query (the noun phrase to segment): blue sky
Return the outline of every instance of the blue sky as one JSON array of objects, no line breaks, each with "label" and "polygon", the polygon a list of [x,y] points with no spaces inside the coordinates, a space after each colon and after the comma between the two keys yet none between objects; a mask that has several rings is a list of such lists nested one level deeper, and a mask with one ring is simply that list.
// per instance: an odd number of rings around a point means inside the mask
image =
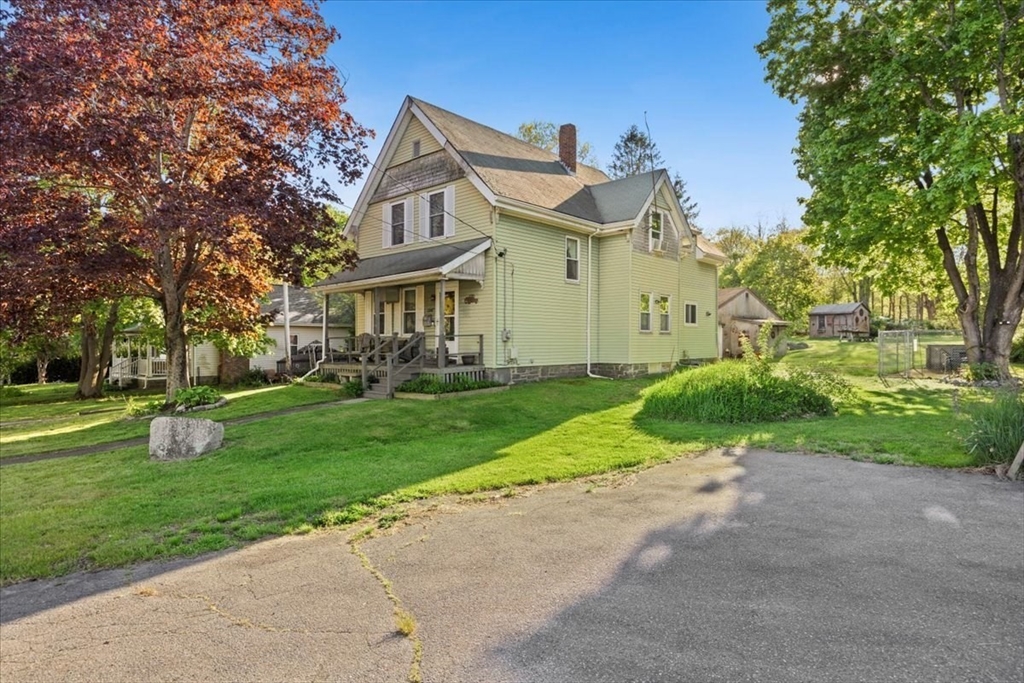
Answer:
[{"label": "blue sky", "polygon": [[[347,80],[348,109],[359,122],[378,132],[368,152],[374,159],[407,93],[510,134],[524,121],[535,119],[577,124],[579,140],[590,142],[603,169],[611,159],[615,142],[631,124],[643,125],[645,110],[652,134],[668,166],[682,174],[701,212],[697,222],[706,232],[733,225],[774,224],[783,216],[792,224],[799,224],[801,211],[796,198],[808,194],[808,187],[796,178],[792,155],[797,129],[797,108],[775,96],[763,79],[763,66],[753,47],[764,35],[769,19],[761,2],[596,2],[507,3],[469,2],[325,2],[321,11],[342,35],[328,54]],[[342,200],[353,205],[362,184],[340,189]]]}]

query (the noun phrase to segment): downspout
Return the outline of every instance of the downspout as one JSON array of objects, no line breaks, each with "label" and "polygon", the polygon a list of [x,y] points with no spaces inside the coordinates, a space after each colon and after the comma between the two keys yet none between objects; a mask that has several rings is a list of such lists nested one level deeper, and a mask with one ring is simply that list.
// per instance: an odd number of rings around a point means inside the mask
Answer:
[{"label": "downspout", "polygon": [[587,264],[587,312],[586,335],[586,372],[588,377],[603,379],[613,379],[593,373],[591,369],[591,355],[592,293],[592,238],[597,231],[595,228],[588,236]]}]

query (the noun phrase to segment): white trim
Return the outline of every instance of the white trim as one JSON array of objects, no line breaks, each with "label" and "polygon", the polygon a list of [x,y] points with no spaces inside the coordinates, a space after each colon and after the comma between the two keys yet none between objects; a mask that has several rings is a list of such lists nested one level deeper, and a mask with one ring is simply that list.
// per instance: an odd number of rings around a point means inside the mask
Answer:
[{"label": "white trim", "polygon": [[[565,236],[563,272],[565,283],[580,284],[580,272],[581,260],[580,239],[575,237]],[[576,258],[574,259],[576,264],[576,279],[568,278],[568,265],[571,260],[568,254],[568,244],[570,240],[576,243]]]},{"label": "white trim", "polygon": [[[638,301],[637,299],[638,323],[638,330],[642,333],[649,333],[653,332],[653,319],[654,297],[653,293],[649,292],[640,291]],[[647,330],[643,328],[642,296],[648,296],[648,325]]]},{"label": "white trim", "polygon": [[466,263],[474,257],[484,252],[492,246],[492,239],[487,239],[479,245],[466,251],[440,268],[441,275],[446,276],[450,274],[455,270]]},{"label": "white trim", "polygon": [[[655,298],[658,305],[658,312],[659,327],[658,332],[661,334],[672,334],[672,295],[659,295]],[[668,312],[663,314],[661,310],[660,304],[663,299],[668,301]],[[667,317],[668,321],[668,329],[662,329],[661,321],[663,316]]]},{"label": "white trim", "polygon": [[492,240],[488,239],[477,246],[464,252],[449,262],[440,267],[350,282],[321,285],[309,288],[324,293],[359,292],[374,287],[393,285],[413,284],[422,280],[443,277],[454,279],[482,281],[479,276],[459,274],[454,271],[492,246]]},{"label": "white trim", "polygon": [[[400,289],[401,319],[400,325],[402,334],[411,334],[418,331],[419,325],[420,312],[419,304],[418,287],[403,287]],[[411,291],[413,295],[412,299],[413,303],[413,328],[412,332],[406,331],[405,320],[405,316],[410,312],[406,308],[406,294]]]},{"label": "white trim", "polygon": [[[515,215],[533,220],[539,220],[556,226],[586,234],[592,234],[596,231],[600,231],[604,226],[600,224],[516,200],[503,197],[498,197],[498,207],[503,210],[506,214]],[[617,227],[627,227],[623,224],[611,224]]]},{"label": "white trim", "polygon": [[492,206],[495,204],[496,196],[475,171],[464,159],[419,106],[409,98],[407,98],[411,111],[444,149],[448,152],[464,171],[467,178],[474,186],[488,201]]},{"label": "white trim", "polygon": [[[445,344],[448,355],[458,355],[459,333],[459,281],[445,280],[445,288],[444,295],[452,294],[454,299],[453,324],[453,330],[454,340],[450,341],[446,339]],[[439,283],[435,287],[435,295],[437,299],[435,310],[435,323],[438,336],[444,333],[444,297],[440,295],[440,288]]]},{"label": "white trim", "polygon": [[[683,310],[683,325],[689,327],[696,327],[699,323],[699,310],[698,303],[694,301],[684,301]],[[687,309],[692,305],[694,312],[694,322],[687,322]]]},{"label": "white trim", "polygon": [[355,203],[343,234],[346,238],[350,238],[354,234],[357,241],[359,233],[358,229],[364,215],[369,207],[369,201],[379,185],[384,172],[378,169],[387,167],[385,162],[393,156],[395,149],[406,130],[408,123],[406,115],[411,105],[411,98],[406,97],[373,166],[371,166],[367,179]]},{"label": "white trim", "polygon": [[444,237],[453,237],[455,233],[454,216],[455,218],[455,190],[454,185],[448,185],[444,190]]},{"label": "white trim", "polygon": [[[408,245],[413,243],[414,234],[412,230],[413,222],[412,210],[414,205],[412,197],[384,203],[382,207],[382,248],[386,249]],[[393,206],[403,205],[403,218],[402,229],[403,241],[397,244],[393,242],[394,227],[393,222]]]}]

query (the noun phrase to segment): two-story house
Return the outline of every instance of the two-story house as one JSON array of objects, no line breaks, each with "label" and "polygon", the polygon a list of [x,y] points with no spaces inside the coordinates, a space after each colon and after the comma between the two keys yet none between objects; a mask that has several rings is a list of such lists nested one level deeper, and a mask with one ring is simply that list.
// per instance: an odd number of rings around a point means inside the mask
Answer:
[{"label": "two-story house", "polygon": [[393,353],[405,376],[414,371],[518,381],[559,376],[600,375],[618,377],[671,370],[680,360],[714,358],[717,354],[717,270],[725,257],[687,223],[664,169],[618,180],[577,161],[575,126],[561,126],[558,155],[415,98],[407,96],[359,196],[345,230],[361,257],[357,267],[317,283],[322,293],[349,292],[356,295],[356,333],[379,378],[387,367],[381,358]]}]

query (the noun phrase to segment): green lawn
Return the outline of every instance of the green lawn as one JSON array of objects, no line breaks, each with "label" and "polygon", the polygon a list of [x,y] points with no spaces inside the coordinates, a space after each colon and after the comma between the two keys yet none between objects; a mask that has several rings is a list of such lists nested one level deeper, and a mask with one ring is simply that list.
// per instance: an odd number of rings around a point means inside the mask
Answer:
[{"label": "green lawn", "polygon": [[[164,398],[162,391],[116,393],[102,399],[78,401],[72,400],[76,385],[66,384],[24,386],[17,388],[21,395],[0,397],[0,458],[4,458],[42,453],[139,437],[148,435],[149,421],[145,419],[125,420],[125,411],[129,401],[143,403]],[[230,401],[226,406],[207,412],[202,416],[220,421],[294,406],[339,400],[338,392],[327,389],[281,385],[254,389],[245,389],[224,392]]]},{"label": "green lawn", "polygon": [[[380,507],[411,498],[454,492],[465,493],[524,484],[567,479],[652,463],[726,444],[845,454],[875,461],[960,466],[972,463],[950,432],[954,425],[950,388],[933,382],[896,382],[887,387],[867,376],[855,377],[856,397],[837,417],[781,423],[723,426],[636,419],[642,390],[653,380],[614,381],[579,379],[521,385],[502,393],[442,401],[381,401],[337,406],[228,427],[224,449],[198,460],[179,463],[150,463],[144,447],[74,458],[4,467],[0,485],[0,579],[3,583],[85,569],[123,565],[146,559],[193,554],[228,547],[270,535],[353,521]],[[812,354],[791,353],[786,363],[813,363],[823,348],[815,343]]]}]

